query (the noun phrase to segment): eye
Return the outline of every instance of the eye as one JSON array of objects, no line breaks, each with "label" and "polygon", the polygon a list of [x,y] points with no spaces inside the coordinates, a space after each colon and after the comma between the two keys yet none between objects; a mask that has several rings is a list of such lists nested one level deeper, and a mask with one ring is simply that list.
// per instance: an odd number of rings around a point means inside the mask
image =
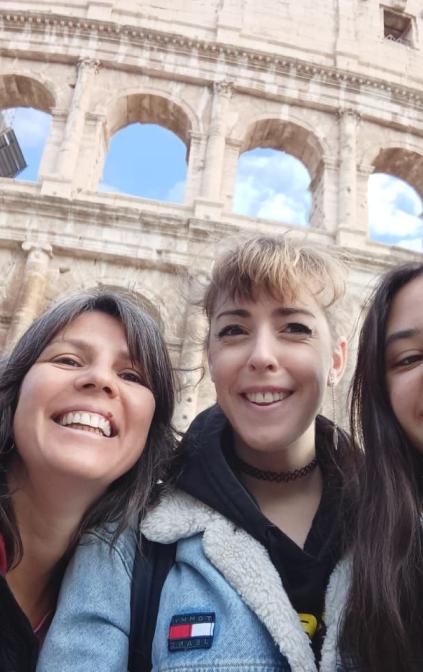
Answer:
[{"label": "eye", "polygon": [[222,328],[218,333],[218,337],[221,338],[229,336],[236,336],[245,334],[246,332],[245,328],[237,324],[229,324]]},{"label": "eye", "polygon": [[398,368],[411,366],[411,365],[419,362],[423,360],[423,355],[420,353],[416,353],[414,354],[410,354],[406,356],[394,363],[394,368]]},{"label": "eye", "polygon": [[69,355],[61,355],[56,357],[51,361],[54,363],[62,364],[66,366],[74,367],[78,367],[81,365],[80,363],[76,358]]},{"label": "eye", "polygon": [[133,382],[142,385],[144,385],[144,381],[140,374],[136,371],[134,370],[130,370],[128,371],[124,371],[120,373],[120,377],[124,380],[129,382]]},{"label": "eye", "polygon": [[289,323],[285,326],[283,330],[285,333],[297,335],[312,335],[312,330],[306,325],[302,323],[292,322],[294,323]]}]

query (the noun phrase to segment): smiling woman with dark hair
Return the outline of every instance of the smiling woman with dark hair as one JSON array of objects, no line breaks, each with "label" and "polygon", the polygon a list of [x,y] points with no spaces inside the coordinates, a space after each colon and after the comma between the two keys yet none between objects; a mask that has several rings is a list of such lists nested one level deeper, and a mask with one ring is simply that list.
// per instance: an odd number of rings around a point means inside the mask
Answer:
[{"label": "smiling woman with dark hair", "polygon": [[358,506],[352,553],[352,585],[343,621],[342,649],[352,660],[352,669],[376,672],[420,672],[423,668],[423,606],[423,544],[422,521],[423,497],[423,263],[412,263],[395,269],[382,278],[370,302],[360,337],[357,365],[352,388],[352,424],[354,441],[364,449],[365,461],[360,477],[361,494]]},{"label": "smiling woman with dark hair", "polygon": [[37,319],[18,342],[8,358],[3,362],[0,374],[0,457],[1,475],[0,524],[0,670],[27,672],[35,669],[39,643],[44,637],[54,612],[58,591],[66,564],[82,533],[107,523],[113,523],[112,538],[116,539],[129,522],[144,513],[158,496],[158,479],[163,478],[175,446],[170,424],[174,400],[172,371],[164,342],[154,321],[127,293],[92,290],[62,301]]}]

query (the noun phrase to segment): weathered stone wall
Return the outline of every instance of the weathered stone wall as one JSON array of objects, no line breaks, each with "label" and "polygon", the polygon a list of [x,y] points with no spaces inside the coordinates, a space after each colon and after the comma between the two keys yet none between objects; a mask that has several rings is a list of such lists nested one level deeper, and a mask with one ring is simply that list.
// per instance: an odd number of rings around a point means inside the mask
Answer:
[{"label": "weathered stone wall", "polygon": [[[184,368],[184,384],[176,419],[183,428],[200,408],[211,401],[213,393],[207,377],[197,386],[203,358],[204,321],[189,304],[193,278],[207,275],[220,240],[253,232],[292,231],[292,235],[304,236],[304,229],[252,219],[231,213],[237,163],[241,152],[258,147],[281,149],[301,159],[311,173],[312,206],[310,239],[350,252],[352,272],[350,287],[351,312],[356,313],[376,275],[399,261],[417,258],[418,254],[368,241],[367,184],[370,173],[380,170],[405,179],[423,195],[423,18],[420,0],[303,0],[203,0],[84,0],[51,1],[3,0],[0,9],[0,107],[29,106],[52,113],[52,124],[36,184],[0,179],[0,261],[3,272],[0,284],[0,347],[8,347],[44,306],[56,296],[71,289],[96,284],[129,286],[139,293],[161,320],[175,365]],[[188,171],[185,203],[178,205],[97,191],[111,137],[123,126],[136,121],[161,124],[178,135],[187,147]],[[407,29],[398,42],[386,38],[386,21],[392,14]]]}]

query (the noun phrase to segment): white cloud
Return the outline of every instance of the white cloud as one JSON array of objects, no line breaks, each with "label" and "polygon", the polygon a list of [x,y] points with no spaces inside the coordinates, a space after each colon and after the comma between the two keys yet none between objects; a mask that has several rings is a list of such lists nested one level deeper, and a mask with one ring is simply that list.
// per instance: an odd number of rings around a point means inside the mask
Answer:
[{"label": "white cloud", "polygon": [[12,125],[19,142],[23,150],[37,148],[43,146],[46,140],[50,130],[51,118],[49,114],[30,108],[17,108],[5,111],[5,117],[8,123]]},{"label": "white cloud", "polygon": [[423,253],[423,235],[422,237],[414,239],[410,239],[402,240],[397,243],[396,244],[401,247],[411,250]]},{"label": "white cloud", "polygon": [[308,189],[310,181],[309,173],[303,164],[293,157],[280,151],[259,149],[243,154],[239,159],[234,197],[234,212],[247,216],[265,218],[296,225],[307,225],[311,203],[311,195]]},{"label": "white cloud", "polygon": [[186,180],[182,180],[175,183],[168,191],[163,200],[172,202],[177,203],[183,202],[184,200],[186,184]]},{"label": "white cloud", "polygon": [[384,174],[374,174],[369,179],[369,227],[371,237],[383,242],[399,244],[405,246],[405,242],[423,238],[422,201],[420,197],[412,187],[403,181]]}]

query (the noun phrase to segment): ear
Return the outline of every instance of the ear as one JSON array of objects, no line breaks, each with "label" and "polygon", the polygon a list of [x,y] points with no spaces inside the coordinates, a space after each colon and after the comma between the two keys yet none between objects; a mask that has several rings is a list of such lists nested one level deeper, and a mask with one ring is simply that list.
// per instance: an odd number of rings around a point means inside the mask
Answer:
[{"label": "ear", "polygon": [[330,374],[329,375],[328,384],[332,384],[337,385],[341,379],[344,373],[346,367],[348,346],[347,341],[344,337],[340,337],[337,341],[334,349],[332,353]]}]

